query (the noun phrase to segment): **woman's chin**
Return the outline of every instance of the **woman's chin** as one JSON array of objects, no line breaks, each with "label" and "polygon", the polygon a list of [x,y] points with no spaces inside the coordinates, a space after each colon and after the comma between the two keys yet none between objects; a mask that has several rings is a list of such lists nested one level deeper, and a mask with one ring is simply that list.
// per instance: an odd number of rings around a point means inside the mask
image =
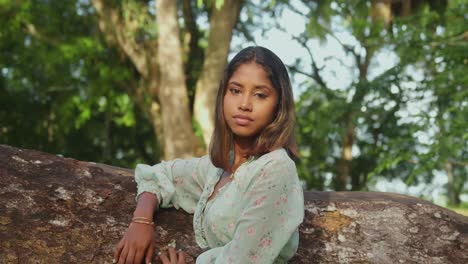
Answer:
[{"label": "woman's chin", "polygon": [[258,134],[258,132],[250,130],[242,129],[236,129],[232,131],[234,132],[233,133],[235,138],[245,138],[243,139],[253,138],[257,136]]}]

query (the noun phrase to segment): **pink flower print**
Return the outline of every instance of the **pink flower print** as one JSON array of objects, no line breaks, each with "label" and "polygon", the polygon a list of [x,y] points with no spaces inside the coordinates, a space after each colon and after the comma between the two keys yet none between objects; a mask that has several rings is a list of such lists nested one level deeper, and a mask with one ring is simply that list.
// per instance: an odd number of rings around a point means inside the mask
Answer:
[{"label": "pink flower print", "polygon": [[198,173],[194,172],[192,174],[192,178],[195,179],[196,179],[198,175],[196,174]]},{"label": "pink flower print", "polygon": [[280,201],[278,200],[277,199],[274,203],[274,207],[277,208],[280,206]]},{"label": "pink flower print", "polygon": [[232,231],[234,228],[234,223],[229,223],[227,227],[228,227],[228,229]]},{"label": "pink flower print", "polygon": [[253,235],[255,231],[253,227],[249,227],[247,231],[248,235],[252,236]]},{"label": "pink flower print", "polygon": [[216,230],[216,224],[213,223],[212,226],[212,231],[215,232]]},{"label": "pink flower print", "polygon": [[282,194],[281,197],[281,201],[284,203],[286,203],[288,199],[287,198],[285,194]]},{"label": "pink flower print", "polygon": [[174,184],[177,186],[182,185],[184,183],[184,179],[182,178],[177,178],[176,180],[175,178]]},{"label": "pink flower print", "polygon": [[285,219],[284,216],[281,216],[280,219],[280,223],[283,224],[285,223]]},{"label": "pink flower print", "polygon": [[263,202],[267,197],[265,196],[263,196],[261,197],[257,199],[256,198],[255,205],[257,206],[261,205]]},{"label": "pink flower print", "polygon": [[258,258],[257,257],[256,255],[250,255],[249,258],[250,262],[255,263],[256,263]]},{"label": "pink flower print", "polygon": [[260,242],[260,246],[262,247],[266,247],[270,245],[272,241],[271,237],[267,236],[265,237],[263,237]]}]

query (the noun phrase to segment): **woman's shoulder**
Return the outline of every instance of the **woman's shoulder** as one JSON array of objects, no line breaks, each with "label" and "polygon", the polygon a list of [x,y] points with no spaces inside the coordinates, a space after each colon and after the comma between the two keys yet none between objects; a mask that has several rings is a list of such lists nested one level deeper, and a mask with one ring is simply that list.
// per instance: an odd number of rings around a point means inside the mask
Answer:
[{"label": "woman's shoulder", "polygon": [[245,175],[246,183],[246,189],[253,188],[267,184],[275,183],[279,186],[288,186],[295,185],[299,186],[299,182],[296,165],[284,148],[280,148],[263,155],[251,161],[246,168],[247,175]]},{"label": "woman's shoulder", "polygon": [[206,174],[210,172],[216,168],[211,161],[210,156],[208,155],[202,155],[204,156],[180,159],[176,159],[169,161],[164,161],[161,163],[167,163],[170,167],[185,170],[192,170],[194,169],[201,173]]},{"label": "woman's shoulder", "polygon": [[212,163],[210,155],[206,154],[208,155],[204,155],[198,158],[199,167],[202,169],[206,170],[206,172],[218,171],[217,170],[219,169]]},{"label": "woman's shoulder", "polygon": [[284,148],[279,148],[277,149],[272,151],[265,154],[261,156],[257,159],[258,162],[265,165],[270,164],[274,164],[278,163],[286,165],[295,165],[294,161],[291,158],[287,152]]},{"label": "woman's shoulder", "polygon": [[252,176],[258,175],[262,175],[266,173],[273,176],[277,174],[292,174],[297,175],[297,171],[296,166],[294,162],[290,157],[287,152],[284,148],[280,148],[273,151],[267,153],[253,160],[248,164],[247,169]]}]

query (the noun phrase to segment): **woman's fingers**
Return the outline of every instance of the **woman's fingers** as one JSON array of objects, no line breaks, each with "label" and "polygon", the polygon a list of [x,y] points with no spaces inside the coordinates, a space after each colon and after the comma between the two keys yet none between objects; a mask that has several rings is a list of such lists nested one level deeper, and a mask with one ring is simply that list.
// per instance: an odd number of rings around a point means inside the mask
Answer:
[{"label": "woman's fingers", "polygon": [[145,255],[146,256],[145,259],[145,264],[147,264],[151,263],[151,262],[155,248],[154,245],[154,243],[151,243],[147,249]]},{"label": "woman's fingers", "polygon": [[[185,253],[180,250],[177,252],[175,248],[170,244],[166,247],[164,247],[164,250],[159,252],[158,254],[160,259],[161,259],[162,264],[185,264],[186,260]],[[166,253],[166,248],[167,250],[168,253]]]},{"label": "woman's fingers", "polygon": [[177,264],[186,264],[185,257],[185,253],[183,251],[179,250],[177,256],[178,254],[178,260]]},{"label": "woman's fingers", "polygon": [[127,256],[125,264],[134,264],[135,252],[135,250],[134,249],[130,249]]},{"label": "woman's fingers", "polygon": [[161,252],[160,251],[161,255],[160,253],[159,257],[161,260],[162,264],[171,264],[171,263],[168,257],[165,253]]},{"label": "woman's fingers", "polygon": [[121,254],[122,250],[124,247],[124,240],[122,239],[118,244],[114,253],[113,262],[113,263],[117,263],[117,261],[118,261]]},{"label": "woman's fingers", "polygon": [[172,246],[168,246],[169,256],[171,264],[175,264],[178,263],[177,260],[177,256],[175,248]]},{"label": "woman's fingers", "polygon": [[119,261],[116,263],[121,264],[125,264],[126,259],[128,254],[128,247],[126,247],[124,246],[122,250],[121,251],[121,252],[117,261]]},{"label": "woman's fingers", "polygon": [[[135,252],[134,261],[133,263],[137,264],[141,264],[145,253],[146,252],[142,250],[138,250]],[[145,264],[149,262],[144,262]]]}]

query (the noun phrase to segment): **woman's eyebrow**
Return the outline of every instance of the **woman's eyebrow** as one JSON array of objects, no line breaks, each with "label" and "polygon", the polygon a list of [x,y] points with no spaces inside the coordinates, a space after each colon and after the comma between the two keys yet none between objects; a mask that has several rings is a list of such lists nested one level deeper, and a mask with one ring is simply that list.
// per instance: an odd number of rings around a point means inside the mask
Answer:
[{"label": "woman's eyebrow", "polygon": [[272,90],[270,89],[272,88],[266,85],[258,85],[253,88],[258,89]]},{"label": "woman's eyebrow", "polygon": [[[261,85],[257,85],[253,88],[258,89],[262,89],[271,90],[272,88],[267,85],[263,85],[263,84]],[[232,81],[229,83],[240,87],[244,87],[243,85],[235,81]]]},{"label": "woman's eyebrow", "polygon": [[237,86],[242,87],[243,87],[243,85],[234,81],[232,81],[229,83]]}]

